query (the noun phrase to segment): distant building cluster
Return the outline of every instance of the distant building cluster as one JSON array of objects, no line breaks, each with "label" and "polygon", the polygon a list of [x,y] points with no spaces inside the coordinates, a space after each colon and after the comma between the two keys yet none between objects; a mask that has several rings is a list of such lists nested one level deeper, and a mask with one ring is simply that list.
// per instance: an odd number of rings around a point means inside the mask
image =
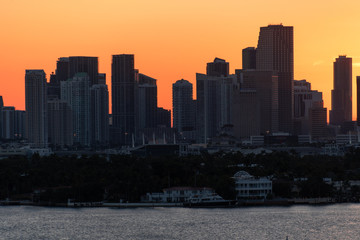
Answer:
[{"label": "distant building cluster", "polygon": [[[248,47],[242,50],[242,69],[236,69],[234,73],[229,73],[229,64],[225,59],[216,58],[206,66],[206,74],[196,73],[196,101],[193,97],[193,84],[183,78],[172,84],[172,102],[173,120],[171,126],[171,111],[157,106],[157,80],[140,72],[135,66],[134,54],[112,55],[111,92],[112,114],[109,116],[109,92],[106,83],[106,75],[98,72],[98,58],[81,56],[62,57],[58,59],[55,73],[50,74],[49,83],[44,70],[26,70],[25,75],[26,111],[17,111],[14,107],[4,106],[2,97],[0,103],[0,136],[3,141],[20,140],[27,141],[32,148],[51,147],[55,149],[78,148],[103,148],[125,146],[136,146],[148,144],[193,143],[210,145],[223,144],[262,144],[290,142],[327,142],[347,134],[357,135],[357,124],[352,121],[352,59],[345,56],[339,56],[334,63],[334,88],[332,92],[332,108],[330,112],[330,125],[327,124],[327,110],[324,106],[321,92],[312,89],[310,83],[305,80],[294,80],[294,53],[293,26],[269,25],[260,29],[257,47]],[[356,78],[359,92],[360,77]]]}]

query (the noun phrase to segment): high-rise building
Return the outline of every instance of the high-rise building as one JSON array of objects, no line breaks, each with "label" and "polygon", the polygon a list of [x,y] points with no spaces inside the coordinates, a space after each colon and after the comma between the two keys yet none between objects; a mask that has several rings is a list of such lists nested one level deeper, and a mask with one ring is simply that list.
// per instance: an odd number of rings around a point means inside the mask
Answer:
[{"label": "high-rise building", "polygon": [[61,81],[61,100],[65,101],[70,105],[72,110],[73,130],[73,140],[74,144],[79,144],[83,146],[90,146],[90,120],[91,122],[90,113],[90,95],[89,76],[85,73],[76,73],[74,77],[65,81]]},{"label": "high-rise building", "polygon": [[47,147],[48,135],[47,110],[47,101],[46,78],[46,73],[42,70],[26,70],[25,79],[25,95],[26,115],[26,119],[27,125],[26,125],[28,141],[29,141],[31,147]]},{"label": "high-rise building", "polygon": [[12,140],[15,139],[15,107],[3,107],[2,110],[2,139]]},{"label": "high-rise building", "polygon": [[73,78],[77,73],[87,73],[87,74],[89,78],[90,85],[93,85],[98,83],[98,74],[99,76],[98,67],[98,57],[94,57],[76,56],[72,56],[70,57],[69,58],[69,78]]},{"label": "high-rise building", "polygon": [[334,63],[333,68],[334,66],[334,83],[332,93],[332,108],[330,111],[330,124],[335,125],[340,125],[345,122],[349,122],[352,121],[352,58],[348,58],[345,56],[339,56]]},{"label": "high-rise building", "polygon": [[309,111],[313,106],[313,105],[323,101],[322,98],[322,93],[311,89],[311,84],[305,80],[294,80],[294,122],[295,120],[294,129],[294,133],[297,135],[308,135],[310,132],[310,124]]},{"label": "high-rise building", "polygon": [[177,81],[173,85],[172,89],[173,93],[173,127],[177,129],[179,132],[188,131],[195,131],[195,107],[193,99],[193,85],[186,80],[182,79]]},{"label": "high-rise building", "polygon": [[66,101],[56,98],[48,99],[48,115],[49,143],[52,147],[56,147],[73,146],[73,123],[71,106]]},{"label": "high-rise building", "polygon": [[134,66],[134,55],[130,54],[122,54],[120,55],[113,55],[112,60],[112,132],[112,141],[114,144],[129,145],[132,143],[132,136],[136,136],[137,116],[137,96],[138,80],[136,77]]},{"label": "high-rise building", "polygon": [[139,82],[138,89],[138,127],[139,129],[146,128],[153,128],[157,126],[157,90],[156,79],[150,77],[140,73],[138,75]]},{"label": "high-rise building", "polygon": [[161,107],[158,107],[157,110],[157,123],[158,127],[162,127],[171,128],[171,110],[168,110]]},{"label": "high-rise building", "polygon": [[314,139],[320,139],[326,137],[327,117],[327,108],[323,108],[323,103],[324,102],[320,101],[318,102],[314,102],[312,106],[309,110],[310,130],[310,134],[313,140]]},{"label": "high-rise building", "polygon": [[0,139],[2,136],[2,127],[3,129],[2,124],[3,126],[2,119],[2,109],[4,106],[3,98],[4,97],[0,96]]},{"label": "high-rise building", "polygon": [[58,84],[62,81],[65,81],[69,79],[69,58],[67,57],[61,57],[63,58],[59,58],[57,62],[57,66],[55,74],[56,76],[56,81]]},{"label": "high-rise building", "polygon": [[243,70],[252,69],[256,69],[256,48],[254,47],[249,47],[242,50],[242,68]]},{"label": "high-rise building", "polygon": [[109,144],[109,97],[108,88],[106,84],[95,84],[90,88],[91,94],[91,122],[91,143],[93,146],[99,145],[103,146]]},{"label": "high-rise building", "polygon": [[279,127],[278,110],[279,106],[278,99],[278,77],[275,71],[258,70],[236,70],[236,75],[239,76],[239,71],[240,71],[241,83],[241,89],[255,90],[257,94],[256,93],[257,102],[257,106],[259,110],[259,115],[260,133],[263,135],[268,135],[266,134],[277,132]]},{"label": "high-rise building", "polygon": [[233,86],[237,81],[236,75],[231,75],[227,77],[222,77],[212,76],[196,73],[197,92],[196,121],[197,141],[203,143],[207,143],[209,139],[214,137],[220,134],[223,127],[232,124],[232,108]]},{"label": "high-rise building", "polygon": [[21,110],[15,110],[15,125],[14,123],[15,131],[15,137],[16,139],[20,139],[27,138],[26,135],[26,112]]},{"label": "high-rise building", "polygon": [[50,74],[50,81],[51,82],[47,83],[47,94],[48,98],[60,98],[60,82],[58,82],[55,74]]},{"label": "high-rise building", "polygon": [[261,27],[256,52],[256,69],[261,70],[268,70],[277,71],[278,78],[279,108],[279,130],[285,132],[292,132],[293,112],[293,85],[294,69],[293,36],[293,26],[274,25],[270,25],[266,27]]},{"label": "high-rise building", "polygon": [[221,77],[221,76],[225,77],[229,75],[229,63],[224,60],[219,58],[215,58],[213,62],[207,63],[207,75],[210,76],[214,76]]}]

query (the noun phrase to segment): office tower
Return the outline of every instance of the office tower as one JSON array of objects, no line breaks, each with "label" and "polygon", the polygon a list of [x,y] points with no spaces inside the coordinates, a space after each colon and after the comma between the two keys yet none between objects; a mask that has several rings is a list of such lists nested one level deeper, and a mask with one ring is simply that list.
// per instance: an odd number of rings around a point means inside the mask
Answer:
[{"label": "office tower", "polygon": [[26,112],[21,110],[15,110],[15,125],[14,123],[15,131],[15,138],[17,139],[21,139],[26,138]]},{"label": "office tower", "polygon": [[268,70],[277,71],[278,76],[279,110],[279,130],[285,132],[292,132],[293,106],[293,87],[294,65],[293,42],[293,26],[273,25],[268,25],[270,26],[260,28],[260,31],[256,53],[256,70]]},{"label": "office tower", "polygon": [[216,136],[221,133],[222,128],[227,125],[231,125],[232,117],[232,106],[233,86],[237,81],[236,75],[231,75],[227,77],[222,77],[212,76],[196,73],[197,95],[196,125],[197,135],[197,141],[203,143],[207,143],[209,139]]},{"label": "office tower", "polygon": [[219,77],[223,76],[225,77],[229,75],[229,63],[224,60],[219,58],[215,58],[213,62],[207,63],[207,75],[210,76],[215,76]]},{"label": "office tower", "polygon": [[15,139],[15,107],[3,107],[2,110],[2,139],[12,140]]},{"label": "office tower", "polygon": [[90,120],[91,122],[90,113],[90,83],[89,76],[85,73],[76,73],[74,77],[65,81],[61,81],[61,100],[65,101],[70,105],[72,110],[73,128],[73,140],[74,144],[79,144],[83,146],[90,146]]},{"label": "office tower", "polygon": [[313,140],[314,139],[320,139],[325,137],[326,136],[327,118],[327,108],[323,108],[323,101],[318,101],[320,102],[314,102],[312,106],[309,110],[310,128],[310,134]]},{"label": "office tower", "polygon": [[134,55],[128,54],[123,54],[119,55],[113,55],[112,62],[112,123],[113,121],[112,130],[113,135],[112,140],[113,144],[130,145],[132,142],[132,135],[136,136],[137,116],[136,117],[137,109],[137,96],[138,80],[135,75],[134,62]]},{"label": "office tower", "polygon": [[158,127],[162,127],[171,128],[171,110],[169,110],[159,107],[161,108],[157,108],[157,125]]},{"label": "office tower", "polygon": [[242,69],[245,70],[252,69],[256,69],[256,48],[254,47],[249,47],[242,50]]},{"label": "office tower", "polygon": [[96,146],[99,145],[103,146],[109,144],[109,97],[108,88],[106,84],[95,84],[90,88],[91,94],[91,144]]},{"label": "office tower", "polygon": [[322,93],[311,89],[311,84],[305,80],[294,80],[294,122],[295,120],[294,129],[294,133],[297,135],[302,135],[300,134],[306,135],[310,133],[310,123],[309,112],[310,108],[312,108],[314,104],[318,104],[318,102],[322,102]]},{"label": "office tower", "polygon": [[258,95],[257,91],[253,89],[238,89],[234,91],[233,102],[233,113],[232,117],[233,127],[233,132],[234,136],[238,139],[247,139],[251,136],[255,136],[260,134],[260,112],[259,103],[257,95]]},{"label": "office tower", "polygon": [[69,58],[67,57],[61,57],[63,58],[59,58],[57,62],[57,66],[55,74],[56,76],[56,82],[59,83],[62,81],[65,81],[69,79]]},{"label": "office tower", "polygon": [[46,76],[44,70],[26,70],[25,79],[25,94],[26,116],[27,126],[26,124],[28,141],[31,147],[47,147],[48,134],[47,111],[47,99],[46,80]]},{"label": "office tower", "polygon": [[348,58],[345,56],[339,56],[334,63],[333,68],[334,66],[334,83],[332,93],[332,108],[330,111],[330,124],[335,125],[341,125],[342,123],[352,121],[352,58]]},{"label": "office tower", "polygon": [[49,145],[55,148],[60,147],[69,146],[73,146],[73,126],[72,111],[70,105],[65,101],[57,98],[48,99],[48,113]]},{"label": "office tower", "polygon": [[255,90],[257,94],[256,93],[257,102],[257,106],[259,110],[259,115],[260,133],[263,135],[267,135],[278,131],[279,124],[278,113],[279,109],[278,94],[278,77],[275,71],[257,70],[236,70],[236,74],[239,76],[240,71],[241,83],[241,89]]},{"label": "office tower", "polygon": [[50,73],[50,81],[51,82],[47,83],[47,94],[48,98],[60,98],[60,82],[57,81],[56,75],[52,73],[51,75]]},{"label": "office tower", "polygon": [[150,77],[140,73],[138,75],[139,82],[138,89],[138,119],[139,129],[144,128],[153,128],[157,126],[157,90],[156,79]]},{"label": "office tower", "polygon": [[357,76],[357,83],[356,81],[357,85],[357,126],[360,126],[360,76]]},{"label": "office tower", "polygon": [[87,74],[89,78],[90,85],[93,85],[98,83],[98,74],[99,76],[98,69],[98,57],[94,57],[76,56],[72,56],[70,57],[69,58],[69,78],[73,78],[77,73],[87,73]]},{"label": "office tower", "polygon": [[195,107],[193,99],[193,85],[186,80],[182,79],[177,81],[172,85],[173,97],[172,102],[173,100],[173,127],[177,129],[179,132],[190,131],[195,130]]}]

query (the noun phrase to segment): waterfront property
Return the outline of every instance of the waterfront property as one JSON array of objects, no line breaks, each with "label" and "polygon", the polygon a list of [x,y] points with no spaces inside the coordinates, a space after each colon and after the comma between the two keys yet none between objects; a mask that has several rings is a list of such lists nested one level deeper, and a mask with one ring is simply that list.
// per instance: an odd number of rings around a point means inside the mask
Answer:
[{"label": "waterfront property", "polygon": [[272,181],[265,177],[257,178],[244,171],[240,171],[235,174],[233,178],[234,178],[236,187],[235,186],[237,193],[236,198],[238,201],[247,200],[258,200],[265,199],[268,195],[272,193]]},{"label": "waterfront property", "polygon": [[213,189],[209,188],[191,187],[173,187],[164,189],[162,193],[147,193],[142,199],[142,201],[147,202],[185,202],[191,197],[197,195],[210,195],[215,193]]}]

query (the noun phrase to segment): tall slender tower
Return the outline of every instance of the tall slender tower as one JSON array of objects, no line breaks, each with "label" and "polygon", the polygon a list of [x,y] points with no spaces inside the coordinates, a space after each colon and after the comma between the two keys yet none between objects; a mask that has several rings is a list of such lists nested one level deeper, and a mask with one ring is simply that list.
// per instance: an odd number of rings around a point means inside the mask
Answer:
[{"label": "tall slender tower", "polygon": [[173,85],[173,127],[178,129],[179,132],[188,131],[193,131],[195,128],[195,108],[193,98],[193,85],[186,80],[182,79],[177,81]]},{"label": "tall slender tower", "polygon": [[294,67],[294,56],[293,51],[294,47],[293,40],[293,26],[273,25],[268,25],[270,26],[260,28],[260,31],[256,53],[256,69],[261,70],[270,70],[277,71],[278,75],[278,95],[279,109],[279,131],[292,132],[293,116],[293,89]]},{"label": "tall slender tower", "polygon": [[47,147],[48,135],[47,112],[47,98],[46,79],[46,75],[44,70],[26,70],[25,79],[25,94],[26,114],[26,118],[27,124],[26,124],[28,140],[31,146],[36,148],[41,147]]},{"label": "tall slender tower", "polygon": [[131,144],[132,140],[132,135],[136,136],[137,119],[136,114],[137,110],[136,105],[137,99],[136,95],[138,82],[134,67],[134,55],[130,54],[122,54],[120,55],[113,55],[112,62],[112,123],[112,142],[116,144],[127,145]]},{"label": "tall slender tower", "polygon": [[332,91],[332,109],[330,112],[330,124],[335,125],[340,125],[347,121],[352,121],[352,58],[348,58],[345,56],[339,56],[334,63],[334,87]]},{"label": "tall slender tower", "polygon": [[360,126],[360,76],[357,76],[357,126]]}]

